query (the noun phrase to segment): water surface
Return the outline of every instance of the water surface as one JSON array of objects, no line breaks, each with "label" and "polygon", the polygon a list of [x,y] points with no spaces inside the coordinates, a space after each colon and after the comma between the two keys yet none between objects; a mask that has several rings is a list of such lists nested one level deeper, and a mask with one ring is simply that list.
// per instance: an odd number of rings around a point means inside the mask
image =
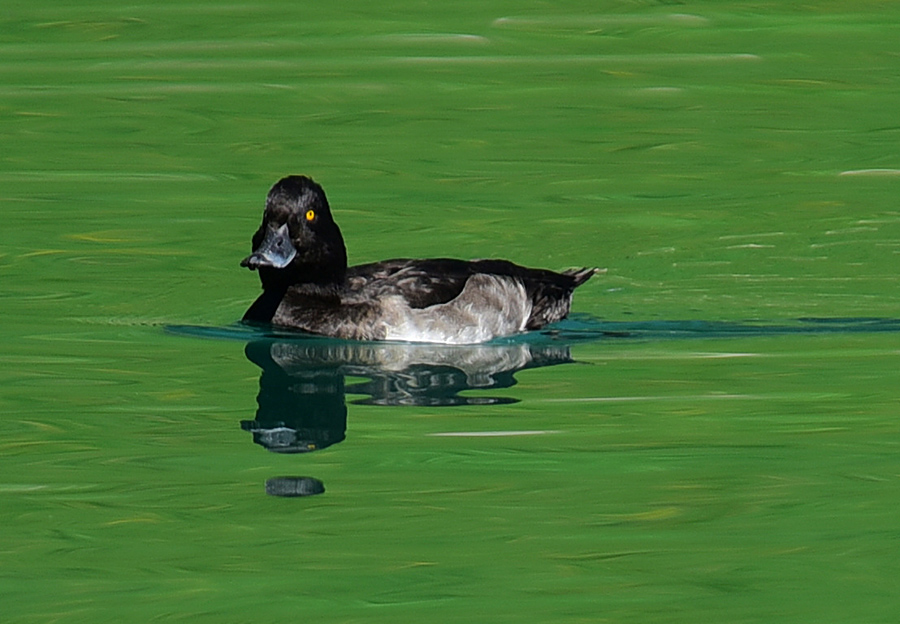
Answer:
[{"label": "water surface", "polygon": [[[294,621],[697,622],[894,622],[898,607],[898,400],[900,396],[900,210],[898,9],[888,4],[818,1],[798,6],[751,2],[457,3],[445,6],[407,2],[368,8],[346,3],[11,3],[0,23],[0,263],[2,392],[0,396],[0,595],[5,621]],[[354,263],[404,256],[500,257],[547,268],[594,265],[608,269],[577,292],[574,319],[557,334],[520,340],[460,359],[406,352],[373,362],[357,349],[338,373],[329,367],[346,354],[323,346],[328,378],[295,376],[298,339],[256,334],[233,325],[259,291],[254,274],[240,269],[270,185],[288,172],[310,174],[325,187]],[[346,420],[305,428],[332,436],[313,453],[272,452],[257,442],[261,390],[271,386],[281,407],[291,387],[310,390],[295,403]],[[325,494],[293,499],[266,495],[265,482],[276,476],[310,476],[325,482]],[[287,384],[262,382],[272,352],[288,365]]]}]

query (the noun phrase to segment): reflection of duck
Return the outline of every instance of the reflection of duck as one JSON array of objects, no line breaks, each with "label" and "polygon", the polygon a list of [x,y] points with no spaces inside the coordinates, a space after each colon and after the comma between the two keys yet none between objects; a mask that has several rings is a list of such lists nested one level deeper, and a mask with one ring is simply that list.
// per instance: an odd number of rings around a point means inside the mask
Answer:
[{"label": "reflection of duck", "polygon": [[268,195],[262,224],[253,237],[253,253],[242,261],[241,265],[259,271],[263,292],[246,313],[244,321],[273,324],[340,338],[363,340],[387,340],[457,344],[481,343],[496,337],[539,328],[567,317],[573,290],[597,272],[591,268],[569,270],[562,273],[522,267],[504,260],[465,261],[453,259],[391,260],[347,268],[345,245],[322,188],[306,176],[289,176],[275,184]]},{"label": "reflection of duck", "polygon": [[241,421],[242,428],[252,433],[254,441],[272,451],[283,453],[307,452],[324,448],[343,440],[345,436],[347,411],[345,403],[344,376],[335,366],[301,365],[283,367],[278,352],[285,343],[259,341],[248,343],[245,349],[246,356],[261,368],[260,389],[257,398],[258,408],[255,421]]},{"label": "reflection of duck", "polygon": [[514,374],[520,370],[571,362],[568,346],[554,343],[532,344],[522,342],[495,345],[449,346],[353,342],[311,337],[291,340],[267,339],[248,343],[245,351],[248,358],[262,369],[256,419],[242,422],[242,428],[253,433],[254,441],[273,451],[291,453],[317,450],[344,440],[346,430],[345,375],[370,379],[350,387],[350,391],[371,395],[360,404],[441,406],[473,404],[478,405],[516,402],[513,398],[459,396],[458,392],[474,389],[507,388],[516,384]]},{"label": "reflection of duck", "polygon": [[[458,397],[460,390],[512,387],[516,382],[514,375],[519,370],[572,362],[568,347],[605,340],[653,340],[766,337],[788,335],[810,335],[900,332],[900,320],[888,318],[807,318],[779,325],[697,321],[653,321],[619,322],[574,317],[547,330],[484,345],[452,346],[353,342],[245,327],[215,328],[188,326],[166,326],[166,331],[175,335],[245,341],[247,357],[262,369],[256,420],[241,422],[242,428],[253,433],[253,440],[271,450],[285,453],[311,451],[335,444],[345,439],[347,422],[344,376],[349,375],[367,377],[369,381],[352,386],[349,390],[369,394],[370,398],[358,402],[391,405],[449,405],[511,402],[514,398]],[[267,480],[266,491],[275,496],[306,496],[324,491],[322,483],[312,477],[278,477]]]}]

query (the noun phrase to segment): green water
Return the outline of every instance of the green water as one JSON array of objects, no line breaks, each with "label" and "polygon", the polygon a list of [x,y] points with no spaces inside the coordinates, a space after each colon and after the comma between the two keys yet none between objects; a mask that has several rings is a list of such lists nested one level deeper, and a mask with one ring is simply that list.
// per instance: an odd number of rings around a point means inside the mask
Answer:
[{"label": "green water", "polygon": [[[547,269],[596,264],[609,270],[578,290],[575,311],[624,329],[665,321],[787,326],[799,318],[900,317],[900,48],[900,7],[884,2],[567,2],[351,3],[13,2],[0,15],[0,363],[0,601],[4,622],[188,621],[455,622],[895,622],[900,612],[900,470],[900,334],[893,331],[610,336],[569,344],[574,362],[522,370],[515,386],[461,391],[459,395],[518,401],[438,407],[369,404],[348,376],[346,440],[312,454],[284,455],[265,451],[240,424],[255,417],[261,374],[230,329],[259,291],[255,275],[240,269],[268,187],[285,173],[306,173],[324,185],[355,263],[400,256],[502,257]],[[326,493],[305,499],[266,496],[267,478],[308,474],[325,482]],[[167,325],[226,329],[224,336],[168,331]]]}]

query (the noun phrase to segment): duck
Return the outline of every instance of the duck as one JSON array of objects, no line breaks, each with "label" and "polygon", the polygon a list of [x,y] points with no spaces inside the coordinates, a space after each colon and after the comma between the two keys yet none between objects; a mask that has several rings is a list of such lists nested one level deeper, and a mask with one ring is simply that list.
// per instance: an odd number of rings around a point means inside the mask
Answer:
[{"label": "duck", "polygon": [[348,267],[346,247],[322,187],[306,175],[288,175],[273,185],[266,198],[262,222],[252,237],[252,253],[241,261],[241,266],[258,272],[263,291],[244,314],[243,324],[267,325],[348,340],[457,344],[475,344],[542,328],[565,318],[570,310],[573,291],[599,271],[595,268],[579,268],[556,272],[544,269],[527,268],[502,259],[392,259]]}]

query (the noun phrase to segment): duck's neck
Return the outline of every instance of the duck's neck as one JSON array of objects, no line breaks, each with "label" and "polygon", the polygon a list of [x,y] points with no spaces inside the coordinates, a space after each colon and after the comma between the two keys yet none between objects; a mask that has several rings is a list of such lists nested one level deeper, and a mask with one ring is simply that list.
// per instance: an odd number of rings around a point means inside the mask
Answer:
[{"label": "duck's neck", "polygon": [[328,291],[340,288],[344,284],[346,277],[346,266],[337,272],[332,266],[327,269],[320,267],[289,267],[285,269],[272,269],[264,268],[260,269],[259,274],[263,289],[267,292],[285,292],[288,288],[295,287],[303,289]]}]

